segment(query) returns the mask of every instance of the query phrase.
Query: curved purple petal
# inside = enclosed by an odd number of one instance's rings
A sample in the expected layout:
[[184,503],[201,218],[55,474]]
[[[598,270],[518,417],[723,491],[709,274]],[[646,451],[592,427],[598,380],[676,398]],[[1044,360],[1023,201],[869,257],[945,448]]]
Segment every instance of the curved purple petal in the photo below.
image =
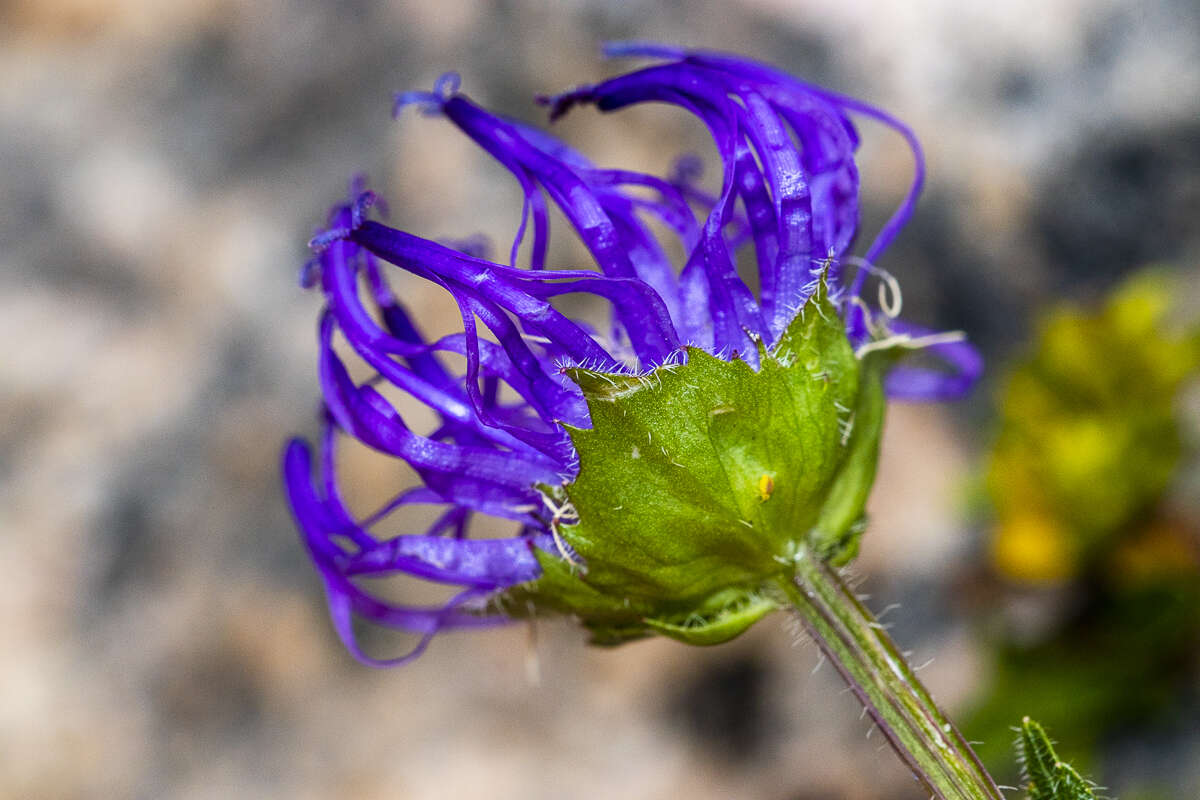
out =
[[[311,456],[307,444],[293,439],[284,450],[283,469],[285,489],[304,542],[324,583],[335,628],[346,646],[360,661],[375,666],[389,666],[402,663],[420,652],[434,633],[445,628],[490,626],[505,620],[459,610],[467,601],[484,596],[484,592],[472,586],[442,607],[415,607],[393,604],[375,597],[353,583],[337,562],[347,556],[329,540],[330,513],[314,491],[311,474]],[[353,627],[354,616],[388,627],[423,635],[421,642],[408,654],[399,658],[382,661],[366,656],[358,646]]]
[[371,386],[354,386],[339,357],[329,348],[322,348],[320,371],[327,407],[340,427],[368,446],[405,461],[422,475],[426,485],[447,500],[486,513],[518,520],[528,520],[529,510],[541,507],[535,485],[556,483],[562,479],[561,466],[547,460],[483,447],[443,443],[412,434],[393,407]]
[[[555,117],[577,103],[593,103],[603,112],[642,102],[664,102],[681,106],[700,117],[710,129],[725,166],[722,194],[714,202],[705,231],[704,259],[690,262],[708,269],[713,290],[714,347],[721,349],[743,340],[734,327],[746,328],[771,341],[786,325],[812,289],[814,277],[845,250],[852,239],[857,216],[857,175],[850,167],[856,142],[834,107],[809,91],[792,97],[776,83],[752,80],[732,69],[697,63],[691,58],[653,66],[547,100]],[[725,226],[735,218],[731,203],[741,199],[759,262],[761,304],[768,321],[765,326],[729,274],[727,252],[732,242],[720,239]],[[830,206],[816,211],[814,197]],[[684,275],[685,284],[694,285],[695,277]],[[731,312],[737,316],[736,326],[729,323]]]
[[[536,579],[542,572],[530,548],[536,543],[526,539],[509,538],[484,540],[452,539],[434,536],[405,535],[391,539],[370,550],[346,559],[344,570],[347,575],[380,576],[400,571],[430,580],[494,589],[501,588]],[[537,544],[547,549],[553,546],[550,535],[544,535]]]
[[[616,277],[636,277],[636,272],[618,232],[599,199],[588,185],[568,163],[535,145],[511,124],[488,113],[459,94],[442,104],[444,115],[515,174],[540,183],[570,221],[604,273]],[[647,308],[635,316],[626,306],[613,309],[621,320],[640,359],[649,364],[659,364],[681,346],[661,299],[657,299]]]
[[[965,396],[973,387],[983,373],[984,364],[982,356],[976,348],[966,341],[931,344],[922,350],[940,359],[952,371],[944,371],[900,365],[891,369],[885,379],[885,388],[890,399],[921,402],[958,400]],[[932,330],[909,323],[894,321],[890,324],[895,332],[908,334],[914,337],[932,335]]]

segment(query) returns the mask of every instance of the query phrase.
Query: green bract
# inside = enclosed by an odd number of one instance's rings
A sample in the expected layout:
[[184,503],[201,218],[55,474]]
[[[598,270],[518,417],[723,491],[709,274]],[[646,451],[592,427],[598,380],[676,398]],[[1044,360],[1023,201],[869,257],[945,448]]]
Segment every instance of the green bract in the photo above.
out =
[[1030,800],[1096,800],[1090,784],[1082,778],[1072,766],[1060,760],[1043,728],[1028,717],[1024,717],[1018,736],[1018,755],[1023,767],[1024,777]]
[[823,287],[806,304],[772,350],[759,346],[759,370],[737,357],[727,362],[696,348],[687,348],[685,364],[665,365],[646,375],[605,374],[579,368],[567,371],[586,396],[593,428],[568,428],[581,462],[577,480],[563,487],[542,487],[548,503],[561,511],[554,528],[564,544],[560,553],[539,553],[543,577],[507,592],[500,601],[511,615],[546,609],[577,615],[592,631],[596,643],[615,643],[657,632],[693,644],[716,644],[736,636],[776,607],[772,585],[791,578],[795,555],[805,546],[836,563],[846,563],[856,552],[865,502],[875,472],[884,408],[881,376],[887,356],[876,351],[858,359],[846,337],[843,323]]

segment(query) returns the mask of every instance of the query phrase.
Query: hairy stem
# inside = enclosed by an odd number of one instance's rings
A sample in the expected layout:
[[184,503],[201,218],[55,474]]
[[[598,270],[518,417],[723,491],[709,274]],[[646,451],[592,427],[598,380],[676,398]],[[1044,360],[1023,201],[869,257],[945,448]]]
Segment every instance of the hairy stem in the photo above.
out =
[[933,796],[945,800],[1003,800],[1001,793],[964,738],[936,704],[877,619],[866,609],[836,571],[807,548],[798,555],[794,582],[781,580],[780,585],[808,631],[857,696],[898,755]]

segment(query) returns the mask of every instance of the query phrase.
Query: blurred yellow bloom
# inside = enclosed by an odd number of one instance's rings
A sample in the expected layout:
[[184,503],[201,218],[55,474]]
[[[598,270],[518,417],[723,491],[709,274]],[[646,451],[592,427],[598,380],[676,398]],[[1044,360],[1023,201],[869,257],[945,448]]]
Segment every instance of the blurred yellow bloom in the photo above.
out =
[[999,427],[987,468],[987,488],[997,519],[989,551],[996,570],[1013,580],[1040,583],[1063,581],[1092,564],[1129,536],[1154,509],[1173,478],[1184,450],[1177,416],[1177,401],[1184,384],[1200,370],[1200,327],[1193,321],[1185,326],[1170,318],[1177,312],[1179,286],[1164,273],[1148,271],[1127,281],[1096,311],[1060,306],[1044,319],[1030,355],[1012,369],[1002,389]]
[[1045,516],[1034,514],[1022,514],[1009,519],[996,530],[990,544],[990,557],[995,568],[1008,578],[1023,582],[1041,584],[1060,583],[1074,576],[1077,561],[1073,546],[1066,532]]

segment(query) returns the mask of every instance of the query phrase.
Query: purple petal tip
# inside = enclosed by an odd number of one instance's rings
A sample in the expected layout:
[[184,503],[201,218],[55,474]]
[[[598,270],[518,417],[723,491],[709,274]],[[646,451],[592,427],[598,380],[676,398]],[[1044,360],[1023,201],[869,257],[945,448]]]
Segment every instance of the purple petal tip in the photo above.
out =
[[461,84],[461,77],[458,72],[450,71],[441,75],[435,82],[432,91],[420,90],[414,90],[394,93],[392,113],[393,118],[398,118],[404,109],[415,104],[426,116],[437,116],[442,112],[444,104],[452,97],[458,94]]
[[673,59],[681,59],[686,57],[687,51],[681,48],[651,42],[631,40],[633,41],[617,41],[604,43],[601,48],[602,55],[607,58],[638,57]]

